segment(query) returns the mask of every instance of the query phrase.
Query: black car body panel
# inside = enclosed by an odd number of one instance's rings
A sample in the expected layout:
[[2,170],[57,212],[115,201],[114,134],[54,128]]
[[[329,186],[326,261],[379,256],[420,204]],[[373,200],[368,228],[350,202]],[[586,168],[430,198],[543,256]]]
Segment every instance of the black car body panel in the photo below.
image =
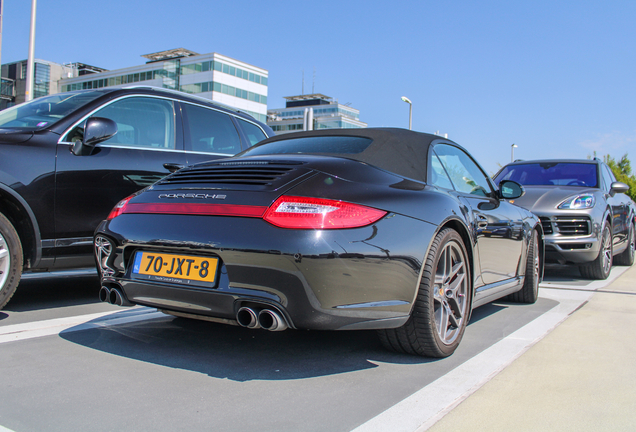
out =
[[[96,227],[118,201],[171,173],[168,164],[181,166],[227,157],[250,147],[256,140],[254,132],[261,131],[261,139],[273,134],[270,128],[247,115],[204,99],[178,92],[148,87],[132,87],[63,93],[46,97],[0,112],[0,171],[0,214],[7,218],[17,232],[24,254],[24,271],[49,271],[94,267],[92,236]],[[81,157],[72,151],[81,140],[86,119],[96,117],[113,118],[119,130],[115,136],[102,142]],[[204,141],[212,142],[215,124],[200,121],[206,116],[214,118],[230,137],[230,145],[224,148],[200,147]],[[194,138],[199,140],[196,145],[187,141]],[[190,119],[185,119],[185,111],[191,112]],[[76,99],[80,101],[73,105],[68,102]],[[161,131],[161,120],[166,126]],[[0,295],[0,306],[4,303]]]
[[[236,324],[242,309],[272,309],[283,317],[285,326],[302,329],[389,329],[402,327],[411,317],[428,255],[437,247],[432,240],[449,227],[460,235],[469,255],[470,299],[472,308],[520,290],[524,285],[529,246],[533,235],[542,242],[542,228],[536,216],[501,199],[491,181],[461,147],[440,137],[396,129],[365,129],[356,131],[338,130],[291,134],[268,139],[234,158],[195,165],[170,175],[118,206],[123,213],[101,223],[96,232],[97,257],[104,287],[103,300],[156,307],[168,313]],[[381,218],[349,228],[295,229],[270,223],[265,216],[281,198],[289,196],[350,204],[383,212]],[[433,169],[431,158],[446,145],[466,158],[481,177],[471,193],[441,187],[433,181],[423,181]],[[217,259],[219,276],[215,285],[177,278],[139,275],[144,266],[152,273],[153,255],[163,254],[157,272],[166,266],[174,268],[174,255]],[[250,216],[195,214],[186,209],[206,209],[255,212]],[[371,139],[373,143],[364,150],[347,153],[347,137]],[[307,138],[324,139],[326,152],[319,152],[320,144],[303,154]],[[333,152],[331,139],[342,137],[343,148]],[[268,155],[268,150],[281,144],[283,151]],[[291,204],[292,212],[304,212],[301,204]],[[398,152],[387,158],[386,145]],[[542,272],[542,263],[537,256],[536,272]]]

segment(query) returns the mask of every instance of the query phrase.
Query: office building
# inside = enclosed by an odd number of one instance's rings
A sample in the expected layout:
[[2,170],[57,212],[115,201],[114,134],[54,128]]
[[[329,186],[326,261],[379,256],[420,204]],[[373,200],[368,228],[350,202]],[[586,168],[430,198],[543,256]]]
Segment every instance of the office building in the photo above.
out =
[[182,91],[209,99],[243,111],[264,122],[267,114],[268,70],[263,69],[216,53],[200,54],[181,48],[141,56],[148,60],[144,65],[101,72],[88,76],[65,78],[60,81],[61,91],[67,91],[108,87],[121,87],[135,85],[147,85]]
[[[33,98],[39,97],[60,92],[59,83],[61,79],[79,76],[97,72],[106,71],[104,69],[87,65],[80,63],[76,63],[65,65],[39,59],[34,59],[34,65]],[[1,68],[2,84],[0,91],[0,109],[4,109],[11,106],[24,102],[26,93],[27,60],[3,64]]]
[[339,103],[328,96],[321,94],[302,95],[286,97],[286,108],[267,110],[267,123],[277,134],[281,134],[298,131],[324,129],[355,128],[366,128],[367,124],[359,120],[359,110]]

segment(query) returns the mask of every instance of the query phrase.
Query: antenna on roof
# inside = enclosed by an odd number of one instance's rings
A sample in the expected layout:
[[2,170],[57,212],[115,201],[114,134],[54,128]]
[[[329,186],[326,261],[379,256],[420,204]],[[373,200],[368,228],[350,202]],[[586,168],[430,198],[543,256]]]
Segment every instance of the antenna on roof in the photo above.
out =
[[316,73],[316,69],[314,65],[313,72],[312,89],[312,94],[316,93],[315,92],[314,89]]
[[302,90],[301,94],[304,95],[304,68],[302,71]]

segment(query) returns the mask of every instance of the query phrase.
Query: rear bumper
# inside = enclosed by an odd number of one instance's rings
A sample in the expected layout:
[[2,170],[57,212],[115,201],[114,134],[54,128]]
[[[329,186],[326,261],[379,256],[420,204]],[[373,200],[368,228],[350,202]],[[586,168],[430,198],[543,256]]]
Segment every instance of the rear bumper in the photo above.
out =
[[[133,222],[142,215],[123,215],[100,226],[98,233],[110,239],[116,245],[109,261],[116,270],[115,274],[102,280],[107,285],[119,286],[130,302],[166,310],[235,321],[238,309],[244,306],[260,309],[273,307],[283,315],[289,327],[303,329],[366,329],[399,327],[408,319],[418,287],[423,258],[437,227],[421,221],[397,215],[387,217],[368,227],[345,230],[288,230],[277,228],[259,219],[246,218],[185,216],[177,222],[174,216],[143,215],[143,229]],[[136,279],[132,278],[129,265],[138,249],[216,256],[220,259],[218,286],[214,288]],[[131,238],[125,230],[135,225],[135,240],[122,244],[121,239]],[[195,227],[209,226],[212,220],[214,225],[212,232],[203,232]],[[257,239],[236,234],[258,232]]]

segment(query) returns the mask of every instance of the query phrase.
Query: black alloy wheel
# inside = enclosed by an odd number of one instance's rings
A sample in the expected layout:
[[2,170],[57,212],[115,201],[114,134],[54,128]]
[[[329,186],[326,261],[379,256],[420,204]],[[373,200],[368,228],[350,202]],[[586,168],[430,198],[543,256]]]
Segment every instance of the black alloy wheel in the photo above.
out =
[[439,358],[450,356],[457,348],[463,336],[466,327],[470,309],[470,266],[466,249],[461,237],[455,230],[448,228],[439,232],[433,242],[424,266],[422,278],[411,316],[402,327],[378,331],[381,342],[387,348],[393,351]]
[[636,237],[634,224],[632,223],[629,228],[628,239],[628,243],[627,247],[623,252],[618,255],[614,257],[614,264],[622,266],[632,266],[634,262],[636,247]]
[[538,296],[541,268],[540,265],[540,258],[538,232],[533,230],[531,239],[529,243],[528,248],[524,282],[522,289],[512,294],[509,295],[504,299],[513,302],[531,304],[537,302]]
[[594,261],[580,266],[579,268],[581,275],[585,278],[595,280],[604,280],[608,278],[612,267],[613,250],[611,233],[609,225],[606,223],[603,227],[600,239],[600,249],[598,257]]
[[21,277],[23,261],[23,256],[22,247],[17,232],[11,223],[4,215],[0,214],[0,309],[2,309],[9,301],[15,292]]

